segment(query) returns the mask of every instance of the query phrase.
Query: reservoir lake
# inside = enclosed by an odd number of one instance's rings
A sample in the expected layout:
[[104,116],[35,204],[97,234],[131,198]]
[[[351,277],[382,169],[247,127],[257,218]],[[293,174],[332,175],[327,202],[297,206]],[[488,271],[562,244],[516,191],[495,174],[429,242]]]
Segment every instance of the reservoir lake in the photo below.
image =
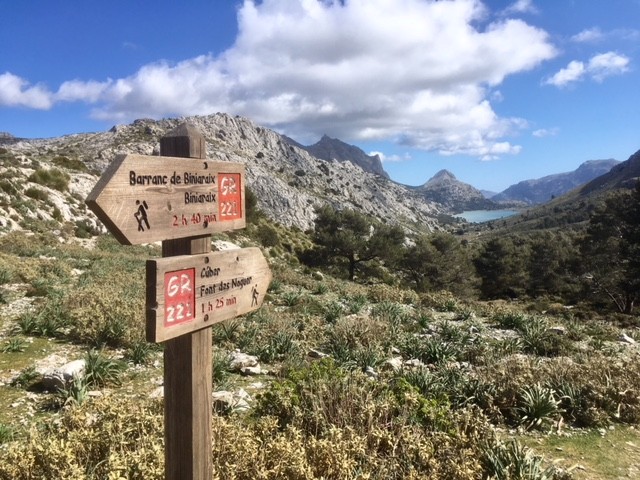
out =
[[518,214],[519,212],[515,210],[477,210],[473,211],[466,211],[459,214],[453,216],[457,218],[462,218],[468,222],[475,223],[481,223],[508,217]]

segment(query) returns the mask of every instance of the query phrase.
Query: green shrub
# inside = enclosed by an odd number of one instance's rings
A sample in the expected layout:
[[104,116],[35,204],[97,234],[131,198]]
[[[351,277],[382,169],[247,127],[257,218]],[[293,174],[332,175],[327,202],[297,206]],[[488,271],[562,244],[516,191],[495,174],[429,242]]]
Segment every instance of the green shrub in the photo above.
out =
[[72,159],[65,156],[57,156],[52,159],[52,161],[56,166],[64,168],[81,172],[87,172],[88,170],[87,166],[80,160],[75,158]]
[[334,301],[325,307],[325,313],[324,317],[327,322],[333,324],[338,320],[345,314],[346,310],[345,306],[339,301]]
[[77,404],[70,402],[67,408],[61,411],[60,422],[46,424],[39,428],[33,428],[27,432],[25,441],[9,443],[8,448],[0,451],[0,479],[22,480],[35,479],[125,478],[133,480],[160,480],[164,478],[163,447],[163,425],[162,404],[157,402],[142,402],[138,399],[114,398],[108,395],[102,398]]
[[27,178],[29,181],[63,192],[67,191],[70,179],[69,175],[56,168],[46,169],[39,168]]
[[281,244],[280,242],[277,230],[269,224],[262,224],[258,226],[256,235],[257,239],[263,247],[275,247]]
[[34,187],[30,187],[25,190],[25,195],[35,200],[39,200],[45,202],[49,200],[49,193],[41,189]]
[[22,333],[26,335],[34,335],[46,337],[61,337],[70,325],[71,320],[60,296],[54,296],[46,301],[44,305],[39,310],[26,312],[19,316],[17,323]]
[[214,387],[221,388],[225,383],[231,371],[232,359],[230,354],[224,350],[215,349],[212,354],[212,380]]
[[4,179],[0,179],[0,192],[2,192],[6,193],[11,196],[15,196],[19,193],[17,189],[10,180]]
[[561,472],[557,472],[554,467],[546,467],[544,466],[542,457],[537,455],[529,448],[520,444],[517,440],[513,439],[506,442],[496,441],[494,440],[487,443],[484,449],[482,458],[488,478],[496,480],[552,480],[556,478],[563,478]]
[[14,276],[11,270],[10,269],[3,266],[0,266],[0,285],[10,284]]
[[124,362],[106,356],[103,351],[93,350],[89,350],[85,355],[85,372],[84,379],[88,386],[97,387],[103,387],[109,385],[119,385],[121,373],[125,370],[126,366]]
[[145,294],[144,269],[141,259],[130,259],[126,257],[116,261],[106,260],[94,264],[93,269],[80,279],[80,286],[66,300],[65,306],[71,320],[71,329],[70,334],[73,339],[95,346],[127,347],[132,345],[143,337],[145,321],[144,310]]
[[147,364],[150,358],[152,353],[155,349],[154,345],[145,340],[141,339],[133,341],[127,350],[125,354],[125,358],[130,361],[135,365],[143,365]]
[[6,341],[0,350],[1,352],[6,353],[16,353],[25,351],[27,346],[26,341],[22,338],[18,337],[14,337]]
[[75,220],[75,229],[74,233],[77,238],[87,239],[97,235],[101,232],[88,220]]
[[58,409],[72,405],[78,406],[83,404],[88,397],[88,384],[85,377],[74,377],[68,384],[61,388],[59,388],[54,397],[51,399],[50,408]]
[[540,384],[534,384],[522,388],[517,408],[516,409],[519,415],[521,422],[529,429],[542,427],[545,423],[553,420],[560,412],[559,403],[553,390]]

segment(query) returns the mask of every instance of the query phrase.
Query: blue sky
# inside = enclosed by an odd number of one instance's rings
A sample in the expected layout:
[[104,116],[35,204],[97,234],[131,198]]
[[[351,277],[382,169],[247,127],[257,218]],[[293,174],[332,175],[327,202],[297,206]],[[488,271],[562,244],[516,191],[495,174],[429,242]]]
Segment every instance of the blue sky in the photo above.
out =
[[392,179],[410,185],[422,184],[442,168],[478,188],[500,191],[521,180],[572,170],[585,160],[611,158],[625,160],[640,148],[640,0],[443,0],[198,0],[192,1],[0,0],[0,130],[22,137],[48,137],[102,130],[143,117],[159,118],[224,112],[243,116],[309,145],[325,134],[356,145],[368,153],[379,152]]

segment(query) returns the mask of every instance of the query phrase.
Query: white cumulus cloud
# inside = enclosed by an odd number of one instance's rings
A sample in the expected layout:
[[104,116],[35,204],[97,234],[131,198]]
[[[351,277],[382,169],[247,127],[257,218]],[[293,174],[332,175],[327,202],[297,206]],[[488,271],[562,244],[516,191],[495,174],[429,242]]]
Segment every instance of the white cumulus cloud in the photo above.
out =
[[[203,55],[174,64],[162,61],[144,66],[128,77],[101,82],[72,80],[64,83],[55,94],[44,95],[50,101],[84,101],[94,104],[94,117],[120,122],[140,117],[205,114],[221,111],[244,116],[303,141],[313,141],[323,134],[348,139],[391,139],[403,144],[447,154],[462,153],[484,157],[519,152],[519,147],[504,140],[506,136],[522,127],[522,119],[498,117],[491,104],[494,88],[510,75],[530,70],[557,54],[546,31],[502,14],[492,23],[490,13],[480,0],[452,0],[444,2],[411,0],[245,0],[238,10],[238,35],[232,47],[218,55]],[[512,12],[534,11],[533,2],[520,0],[512,4]],[[17,90],[26,96],[27,84]]]
[[0,75],[0,106],[15,107],[24,107],[43,110],[47,110],[51,108],[53,104],[52,94],[44,85],[30,85],[28,81],[6,71],[6,73]]
[[565,67],[543,82],[545,84],[552,85],[558,87],[564,87],[575,82],[588,78],[598,82],[603,81],[606,77],[623,74],[627,71],[630,60],[628,57],[612,52],[594,55],[587,63],[579,61],[572,61]]

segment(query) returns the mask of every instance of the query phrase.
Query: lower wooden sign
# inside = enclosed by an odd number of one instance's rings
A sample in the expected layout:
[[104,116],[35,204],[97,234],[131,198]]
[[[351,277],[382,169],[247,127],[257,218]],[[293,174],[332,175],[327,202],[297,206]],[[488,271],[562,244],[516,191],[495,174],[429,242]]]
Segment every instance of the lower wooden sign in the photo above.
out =
[[268,264],[259,248],[244,248],[204,254],[169,257],[147,261],[146,266],[147,296],[146,305],[146,337],[149,342],[162,342],[170,339],[255,310],[261,306],[272,277]]

